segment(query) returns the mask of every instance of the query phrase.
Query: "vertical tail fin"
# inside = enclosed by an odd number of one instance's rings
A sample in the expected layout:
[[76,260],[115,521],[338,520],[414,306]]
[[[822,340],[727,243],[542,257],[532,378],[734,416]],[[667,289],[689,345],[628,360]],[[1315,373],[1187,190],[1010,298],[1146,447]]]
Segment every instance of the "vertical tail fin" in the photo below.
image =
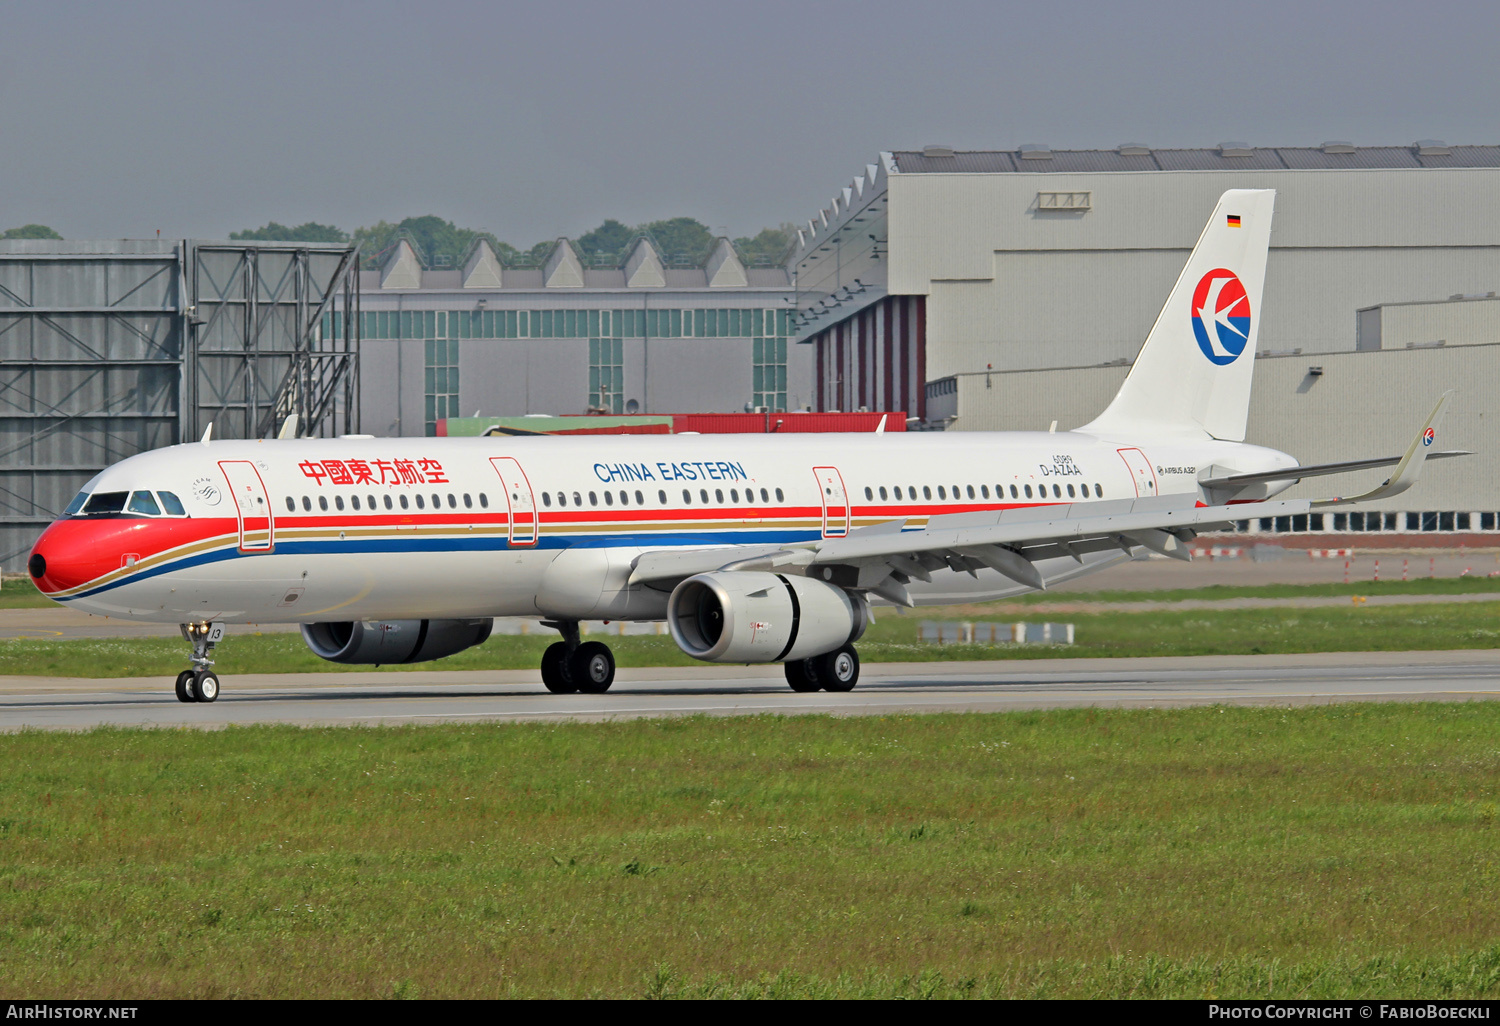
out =
[[1274,201],[1274,190],[1234,190],[1223,193],[1117,396],[1097,419],[1079,430],[1106,434],[1145,431],[1203,434],[1222,440],[1244,440]]

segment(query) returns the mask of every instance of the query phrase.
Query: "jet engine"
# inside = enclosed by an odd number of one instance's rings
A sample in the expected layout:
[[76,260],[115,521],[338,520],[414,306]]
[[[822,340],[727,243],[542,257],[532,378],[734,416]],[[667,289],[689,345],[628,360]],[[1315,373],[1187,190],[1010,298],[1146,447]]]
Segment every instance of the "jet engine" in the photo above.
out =
[[833,651],[860,638],[869,623],[868,605],[862,595],[853,594],[829,583],[800,576],[748,571],[720,571],[696,575],[677,585],[668,602],[668,622],[673,639],[686,654],[706,662],[761,663],[796,660]]
[[488,639],[493,627],[493,618],[474,619],[326,622],[301,625],[301,631],[305,642],[314,653],[325,660],[349,664],[394,664],[419,662],[445,657],[482,643]]

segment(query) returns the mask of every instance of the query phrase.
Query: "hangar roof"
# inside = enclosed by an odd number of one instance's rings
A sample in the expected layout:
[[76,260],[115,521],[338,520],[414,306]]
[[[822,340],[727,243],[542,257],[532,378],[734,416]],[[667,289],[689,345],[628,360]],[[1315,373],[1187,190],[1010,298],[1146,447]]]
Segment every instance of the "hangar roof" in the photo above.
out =
[[1500,146],[1447,146],[1431,139],[1411,146],[1359,147],[1328,143],[1321,147],[1240,148],[1240,143],[1205,149],[1148,149],[1142,146],[1107,150],[1050,150],[1044,147],[1026,147],[1017,151],[949,151],[933,146],[924,151],[897,151],[892,154],[896,172],[907,174],[952,173],[1064,173],[1196,170],[1500,168]]

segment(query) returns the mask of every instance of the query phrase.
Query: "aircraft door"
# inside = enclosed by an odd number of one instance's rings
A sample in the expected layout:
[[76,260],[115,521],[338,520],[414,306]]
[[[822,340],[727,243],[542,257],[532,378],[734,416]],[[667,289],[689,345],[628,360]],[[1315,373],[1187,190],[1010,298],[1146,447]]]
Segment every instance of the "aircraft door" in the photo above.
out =
[[822,533],[824,538],[835,538],[847,536],[850,524],[850,510],[843,481],[839,471],[832,467],[817,467],[813,469],[818,482],[823,514],[822,525]]
[[502,483],[509,514],[509,543],[515,546],[534,546],[538,540],[539,526],[535,499],[529,480],[517,461],[509,457],[492,457],[490,461],[498,474]]
[[1154,496],[1158,494],[1156,478],[1150,462],[1141,450],[1136,448],[1126,448],[1117,450],[1131,473],[1137,496],[1142,497]]
[[229,493],[235,505],[239,528],[239,551],[244,552],[271,552],[274,547],[274,516],[266,489],[258,468],[251,461],[220,461],[219,465],[227,483]]

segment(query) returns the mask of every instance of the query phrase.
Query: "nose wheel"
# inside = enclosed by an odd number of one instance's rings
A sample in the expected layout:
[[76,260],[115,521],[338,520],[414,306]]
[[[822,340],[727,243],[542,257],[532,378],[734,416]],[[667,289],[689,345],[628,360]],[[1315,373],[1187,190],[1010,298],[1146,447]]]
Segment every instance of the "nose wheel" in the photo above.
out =
[[182,635],[193,646],[193,653],[190,659],[194,668],[182,671],[177,677],[174,690],[179,702],[214,702],[220,694],[220,680],[211,668],[213,663],[212,654],[214,648],[224,635],[224,624],[216,623],[180,624]]

